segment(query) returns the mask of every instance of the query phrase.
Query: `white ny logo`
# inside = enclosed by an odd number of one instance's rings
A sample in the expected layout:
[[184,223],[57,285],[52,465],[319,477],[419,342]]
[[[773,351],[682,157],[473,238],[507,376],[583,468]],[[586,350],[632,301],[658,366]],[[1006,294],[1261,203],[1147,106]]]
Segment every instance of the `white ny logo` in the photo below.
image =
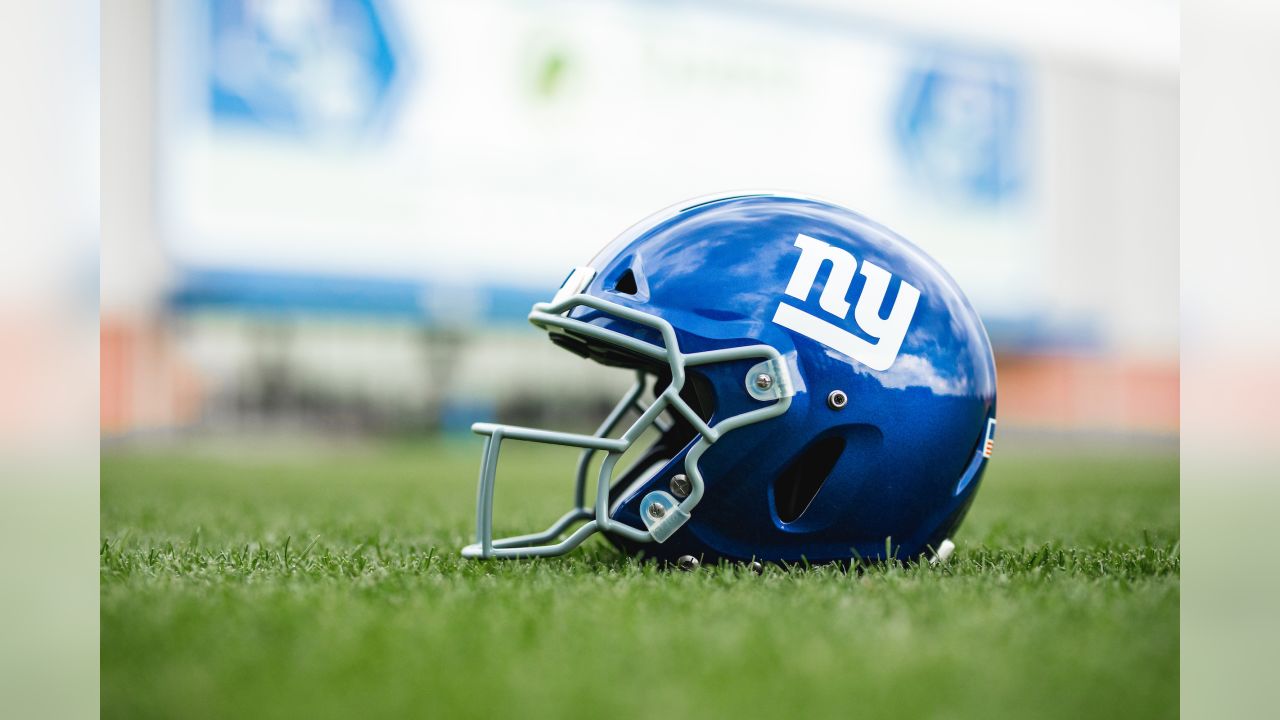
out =
[[[854,319],[860,329],[878,340],[872,343],[830,322],[785,302],[780,302],[772,321],[843,353],[877,371],[888,370],[895,361],[917,306],[920,292],[903,279],[888,318],[880,317],[880,308],[887,294],[891,275],[882,268],[864,259],[859,272],[865,277],[865,284],[854,308]],[[831,262],[831,269],[818,302],[822,310],[844,320],[851,309],[846,297],[859,266],[857,259],[847,251],[801,233],[793,243],[802,252],[785,291],[787,296],[806,302],[824,262]]]

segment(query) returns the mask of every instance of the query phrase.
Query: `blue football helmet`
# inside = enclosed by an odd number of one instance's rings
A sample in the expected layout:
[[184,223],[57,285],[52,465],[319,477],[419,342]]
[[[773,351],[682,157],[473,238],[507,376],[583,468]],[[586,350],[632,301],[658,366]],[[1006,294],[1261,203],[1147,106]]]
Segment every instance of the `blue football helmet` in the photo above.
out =
[[[650,216],[622,234],[589,263],[572,271],[551,301],[535,305],[528,318],[557,344],[588,359],[635,372],[635,383],[592,436],[478,422],[472,429],[485,437],[477,506],[477,542],[462,550],[466,557],[536,557],[566,553],[597,531],[626,552],[669,561],[840,562],[946,556],[955,545],[949,540],[974,498],[991,452],[995,429],[996,383],[993,355],[982,322],[955,283],[935,261],[905,239],[854,212],[817,199],[772,193],[740,193],[690,201]],[[580,446],[573,508],[544,532],[500,539],[492,537],[492,507],[499,446],[504,438]],[[658,437],[627,468],[615,465],[650,427]],[[595,454],[602,453],[594,502],[587,502],[588,469]],[[628,415],[639,415],[624,431],[614,434]]]

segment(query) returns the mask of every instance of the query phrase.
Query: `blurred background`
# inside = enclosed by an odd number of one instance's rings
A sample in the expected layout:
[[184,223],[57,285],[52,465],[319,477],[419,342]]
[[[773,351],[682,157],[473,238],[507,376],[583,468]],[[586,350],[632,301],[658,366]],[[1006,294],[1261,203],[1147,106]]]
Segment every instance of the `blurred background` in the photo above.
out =
[[359,436],[463,431],[479,418],[573,428],[594,425],[630,379],[562,352],[524,321],[530,304],[550,297],[565,275],[634,221],[682,199],[730,189],[777,188],[818,195],[860,211],[910,238],[946,266],[981,312],[997,354],[1002,434],[1173,445],[1179,426],[1179,56],[1177,3],[1165,0],[1026,3],[990,0],[957,6],[910,1],[609,1],[210,0],[128,3],[103,18],[103,85],[113,88],[112,137],[102,145],[104,161],[101,304],[101,432],[109,441],[272,432]]

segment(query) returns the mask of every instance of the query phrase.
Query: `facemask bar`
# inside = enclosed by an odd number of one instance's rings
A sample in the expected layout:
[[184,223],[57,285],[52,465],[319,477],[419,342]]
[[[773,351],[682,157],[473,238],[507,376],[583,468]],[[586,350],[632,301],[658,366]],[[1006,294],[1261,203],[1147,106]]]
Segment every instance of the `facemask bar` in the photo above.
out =
[[[684,354],[679,348],[674,329],[665,319],[585,294],[576,294],[535,305],[528,318],[534,325],[554,333],[564,330],[606,342],[668,365],[672,382],[644,409],[638,401],[646,385],[644,374],[637,372],[637,380],[592,436],[490,423],[474,423],[473,432],[486,436],[479,478],[477,501],[477,542],[462,549],[464,558],[518,558],[560,555],[575,548],[596,532],[614,533],[637,543],[663,542],[684,524],[704,494],[704,482],[697,462],[705,451],[726,432],[786,413],[795,390],[785,360],[775,348],[764,344]],[[492,509],[497,462],[501,441],[508,438],[583,448],[575,478],[575,507],[543,532],[497,539],[492,538]],[[699,433],[699,439],[686,455],[684,465],[692,489],[682,502],[664,491],[651,491],[642,501],[640,510],[647,527],[643,530],[609,518],[609,492],[616,463],[651,425],[665,430],[659,416],[668,409],[680,414]],[[774,400],[770,405],[725,419],[711,427],[680,397],[688,367],[762,357],[746,376],[746,390],[759,401]],[[581,305],[659,330],[665,346],[660,346],[566,316],[570,310]],[[607,453],[599,470],[595,508],[585,506],[586,474],[593,456],[602,450]],[[608,438],[629,409],[639,411],[640,417],[617,439]],[[766,372],[772,380],[768,388],[752,387],[753,377]],[[574,524],[589,521],[559,542],[552,542]]]

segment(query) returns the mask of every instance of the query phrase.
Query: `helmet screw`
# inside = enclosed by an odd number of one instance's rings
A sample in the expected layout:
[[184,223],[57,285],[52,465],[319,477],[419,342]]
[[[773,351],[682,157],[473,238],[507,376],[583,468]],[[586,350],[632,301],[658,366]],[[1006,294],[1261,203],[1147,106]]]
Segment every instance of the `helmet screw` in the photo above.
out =
[[677,474],[672,477],[670,483],[670,489],[673,495],[682,499],[688,497],[691,491],[691,484],[686,475],[682,474]]
[[846,393],[841,390],[834,390],[828,395],[827,402],[828,406],[833,410],[837,410],[841,409],[847,405],[848,399]]
[[754,382],[756,387],[761,390],[768,390],[772,385],[774,380],[773,380],[772,376],[766,373],[759,373],[756,377]]
[[747,566],[750,571],[758,575],[763,574],[764,570],[764,566],[761,562],[757,561],[751,561]]
[[666,508],[660,504],[655,502],[649,506],[647,511],[650,517],[657,519],[662,519],[666,514]]
[[680,570],[688,572],[697,570],[700,564],[698,559],[691,555],[684,555],[677,559],[677,566]]

